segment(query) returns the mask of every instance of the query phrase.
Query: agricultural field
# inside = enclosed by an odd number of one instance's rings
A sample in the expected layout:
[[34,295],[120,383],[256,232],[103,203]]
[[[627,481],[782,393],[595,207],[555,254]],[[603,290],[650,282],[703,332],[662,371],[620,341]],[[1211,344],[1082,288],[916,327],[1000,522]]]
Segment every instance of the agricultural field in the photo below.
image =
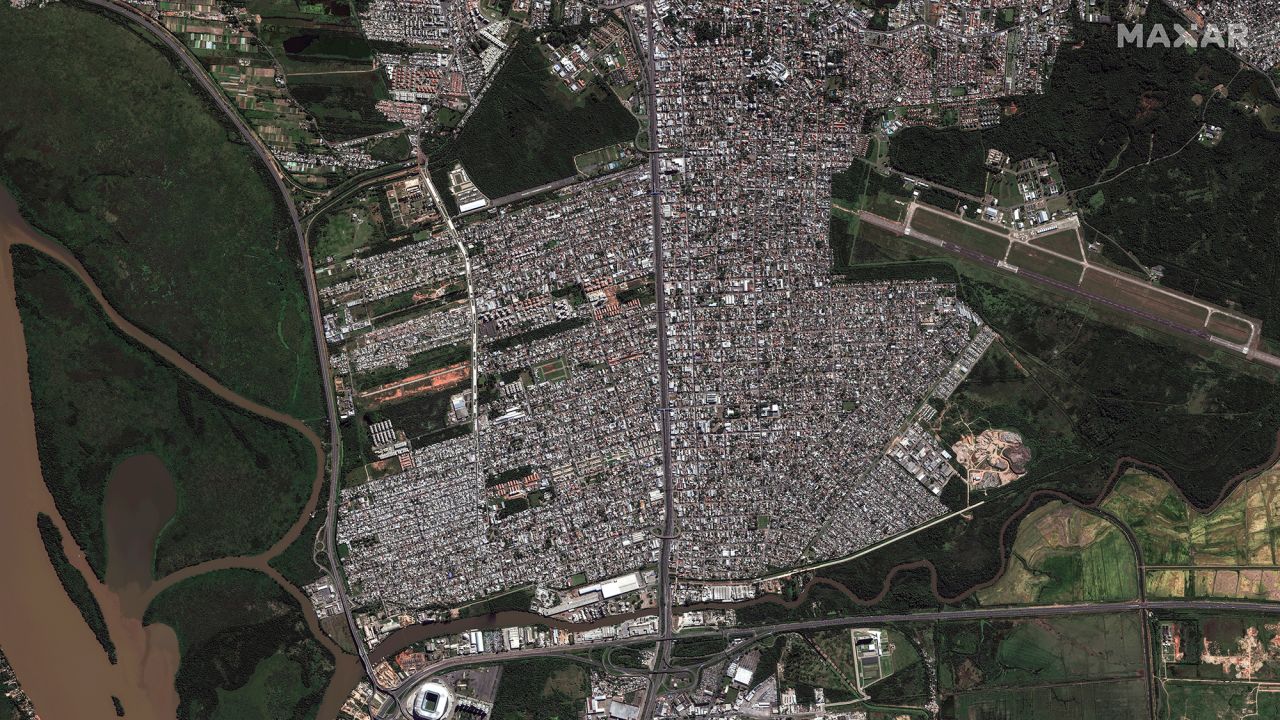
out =
[[[132,322],[160,338],[233,389],[274,408],[310,421],[323,416],[316,351],[288,216],[264,169],[246,144],[230,140],[234,131],[168,56],[137,33],[96,12],[64,3],[23,11],[0,5],[0,79],[6,90],[0,110],[0,176],[31,223],[75,252],[113,305]],[[77,97],[50,113],[49,97]]]
[[[1264,461],[1273,450],[1280,409],[1274,378],[1224,353],[1131,326],[1124,330],[1109,326],[1113,319],[1096,307],[1060,299],[1002,275],[948,259],[907,237],[884,242],[863,232],[856,247],[868,247],[864,266],[870,279],[891,270],[894,278],[926,273],[942,278],[946,269],[956,274],[960,297],[1001,335],[930,423],[948,447],[963,435],[994,428],[1017,431],[1033,454],[1023,479],[986,496],[986,503],[970,522],[934,526],[898,542],[894,552],[874,553],[816,571],[819,576],[839,582],[863,599],[878,595],[890,570],[905,558],[928,559],[937,567],[939,595],[953,598],[998,575],[1003,562],[996,552],[1002,525],[1037,489],[1052,488],[1088,504],[1099,500],[1117,460],[1128,455],[1160,466],[1198,507],[1214,502],[1227,479]],[[900,573],[880,607],[920,608],[938,605],[926,573]],[[838,593],[814,593],[805,605],[790,611],[751,608],[758,619],[813,617],[857,609]],[[946,488],[941,499],[955,510],[968,504],[963,486]]]
[[267,576],[252,570],[217,570],[181,582],[161,593],[147,610],[145,624],[168,624],[177,635],[181,657],[175,681],[180,703],[177,716],[191,720],[267,717],[306,720],[314,717],[334,668],[333,657],[310,633],[300,605]]
[[978,592],[978,600],[984,605],[1048,604],[1078,602],[1102,602],[1132,599],[1138,596],[1136,558],[1121,530],[1105,519],[1069,504],[1053,501],[1029,513],[1020,523],[1006,571],[995,584]]
[[1165,481],[1147,474],[1134,472],[1121,478],[1103,506],[1129,524],[1140,542],[1147,567],[1148,593],[1156,597],[1187,597],[1280,600],[1280,556],[1276,538],[1280,519],[1272,519],[1280,496],[1280,469],[1273,468],[1237,487],[1217,508],[1207,514],[1191,509]]
[[311,117],[282,84],[277,83],[278,69],[270,48],[259,41],[252,28],[238,20],[225,21],[211,15],[198,0],[165,0],[161,20],[167,29],[180,39],[216,80],[224,93],[259,137],[273,152],[295,158],[283,164],[296,180],[313,187],[327,186],[342,173],[337,158],[323,142]]
[[633,115],[625,109],[601,78],[591,82],[585,89],[575,94],[550,71],[548,60],[534,36],[526,34],[515,40],[511,54],[463,129],[432,154],[432,173],[439,188],[449,186],[443,175],[459,160],[476,186],[491,199],[576,175],[574,156],[609,146],[632,143],[639,127]]
[[27,343],[41,464],[61,516],[99,578],[105,573],[106,554],[103,509],[106,483],[116,465],[127,457],[148,452],[161,457],[177,488],[178,510],[157,541],[154,571],[159,575],[209,559],[264,551],[294,523],[309,496],[316,469],[314,449],[300,433],[223,402],[180,371],[118,334],[84,287],[65,269],[34,250],[15,246],[13,253],[17,298]]
[[550,720],[576,717],[584,710],[589,688],[589,676],[585,667],[570,660],[557,658],[538,658],[505,663],[491,715],[495,720]]

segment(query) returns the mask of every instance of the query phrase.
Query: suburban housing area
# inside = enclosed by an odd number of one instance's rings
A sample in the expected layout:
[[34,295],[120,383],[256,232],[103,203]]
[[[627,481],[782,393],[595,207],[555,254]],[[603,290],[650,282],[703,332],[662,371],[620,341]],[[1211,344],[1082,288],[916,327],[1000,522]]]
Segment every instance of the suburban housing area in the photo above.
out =
[[[0,43],[14,46],[13,110],[0,109],[5,259],[28,376],[37,482],[18,515],[87,633],[98,707],[123,717],[416,719],[887,718],[1239,718],[1280,716],[1280,562],[1273,500],[1280,483],[1280,248],[1274,167],[1280,159],[1280,7],[1275,0],[1126,3],[1103,0],[878,1],[254,0],[217,5],[181,0],[0,1]],[[85,137],[28,118],[44,99],[111,91],[137,132]],[[33,655],[19,635],[0,656],[1,719],[34,717],[50,687],[21,678]],[[1231,22],[1249,28],[1247,48],[1127,46],[1117,27],[1177,23],[1195,38]],[[137,84],[37,70],[74,65],[58,41],[83,34]],[[77,142],[76,163],[62,160],[54,141]],[[87,125],[89,101],[64,113]]]

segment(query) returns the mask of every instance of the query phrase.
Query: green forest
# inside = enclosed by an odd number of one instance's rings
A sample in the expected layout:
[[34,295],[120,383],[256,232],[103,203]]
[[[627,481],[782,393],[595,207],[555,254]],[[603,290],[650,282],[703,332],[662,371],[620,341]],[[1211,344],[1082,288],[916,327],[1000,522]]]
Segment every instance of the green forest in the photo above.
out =
[[15,9],[5,3],[0,10],[0,176],[30,223],[74,251],[115,309],[238,392],[274,408],[307,420],[321,418],[322,407],[317,356],[289,216],[262,164],[176,61],[144,34],[97,10],[59,2],[32,12]]
[[59,512],[96,573],[104,576],[106,560],[103,506],[107,481],[120,460],[148,452],[162,458],[176,485],[179,509],[157,540],[155,573],[159,576],[205,560],[264,551],[294,523],[309,496],[315,471],[315,451],[301,433],[226,403],[170,365],[116,331],[87,290],[66,269],[32,249],[18,246],[12,249],[18,305],[28,348],[31,386],[41,466]]
[[[980,196],[984,190],[986,149],[999,148],[1015,160],[1054,153],[1060,162],[1066,185],[1083,211],[1087,241],[1100,241],[1109,260],[1133,268],[1124,251],[1132,252],[1145,266],[1164,266],[1163,284],[1221,304],[1233,304],[1264,321],[1264,334],[1280,339],[1280,251],[1273,239],[1280,235],[1280,208],[1273,200],[1280,187],[1274,168],[1280,165],[1280,129],[1275,123],[1280,103],[1265,78],[1241,67],[1227,51],[1210,46],[1202,49],[1117,46],[1114,26],[1079,23],[1058,54],[1045,95],[1013,98],[1017,111],[993,128],[975,132],[913,128],[901,131],[891,142],[890,161],[894,167]],[[1202,123],[1224,129],[1218,145],[1197,141]],[[1172,23],[1178,20],[1159,4],[1151,5],[1145,21]]]
[[266,575],[251,570],[216,570],[184,581],[162,592],[147,611],[145,624],[161,623],[172,627],[178,638],[181,656],[176,682],[180,702],[178,720],[233,720],[270,717],[285,720],[309,720],[314,718],[334,668],[332,655],[312,636],[299,603]]
[[449,187],[446,175],[457,161],[461,161],[475,185],[491,199],[576,175],[573,157],[580,153],[634,140],[639,127],[635,119],[600,80],[575,95],[549,68],[548,61],[533,34],[523,34],[514,42],[510,55],[481,102],[460,132],[441,148],[429,154],[433,177],[439,188]]

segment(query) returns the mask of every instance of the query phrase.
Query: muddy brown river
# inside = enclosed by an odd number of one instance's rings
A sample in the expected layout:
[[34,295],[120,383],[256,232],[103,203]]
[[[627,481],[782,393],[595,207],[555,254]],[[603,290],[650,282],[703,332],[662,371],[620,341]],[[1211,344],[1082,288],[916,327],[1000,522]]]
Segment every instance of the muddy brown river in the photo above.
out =
[[108,553],[105,585],[120,598],[123,610],[131,617],[141,617],[146,608],[146,597],[151,586],[154,549],[161,530],[177,509],[177,496],[173,481],[160,458],[150,454],[132,456],[118,465],[108,481],[104,505],[104,515]]
[[[118,696],[130,720],[172,720],[179,702],[173,685],[179,659],[177,637],[164,625],[143,626],[142,617],[149,602],[158,592],[185,578],[220,568],[249,568],[268,573],[302,604],[310,630],[335,656],[336,671],[318,715],[323,720],[335,717],[344,697],[361,675],[358,660],[342,652],[321,630],[307,598],[269,566],[267,561],[293,543],[318,505],[325,464],[321,439],[300,421],[238,396],[161,342],[132,325],[107,304],[97,286],[69,252],[33,230],[20,215],[12,198],[0,187],[0,409],[0,457],[6,458],[0,515],[0,576],[9,580],[0,596],[0,644],[23,686],[44,720],[115,718],[111,698]],[[26,348],[16,303],[10,246],[17,243],[33,246],[60,261],[86,285],[117,327],[226,401],[289,426],[307,436],[317,454],[317,475],[305,510],[287,534],[262,555],[219,559],[184,569],[158,580],[151,578],[155,540],[176,508],[176,493],[167,469],[155,455],[137,455],[118,464],[108,481],[104,510],[108,552],[106,583],[98,582],[62,521],[41,476],[27,370]],[[118,664],[112,665],[64,591],[46,556],[34,519],[41,511],[52,517],[62,533],[65,552],[89,584],[100,606],[118,655]]]
[[[7,196],[0,198],[0,408],[0,456],[5,457],[4,498],[0,508],[0,576],[9,580],[0,596],[0,644],[42,718],[114,718],[111,696],[119,697],[130,718],[173,719],[177,704],[173,680],[179,658],[176,637],[168,627],[143,628],[140,617],[127,617],[116,595],[97,582],[58,514],[40,472],[27,371],[25,344],[16,304],[9,245],[16,241],[26,241],[31,234]],[[66,554],[87,579],[102,609],[118,652],[119,664],[112,665],[66,594],[46,556],[34,519],[40,511],[55,519],[63,535]]]

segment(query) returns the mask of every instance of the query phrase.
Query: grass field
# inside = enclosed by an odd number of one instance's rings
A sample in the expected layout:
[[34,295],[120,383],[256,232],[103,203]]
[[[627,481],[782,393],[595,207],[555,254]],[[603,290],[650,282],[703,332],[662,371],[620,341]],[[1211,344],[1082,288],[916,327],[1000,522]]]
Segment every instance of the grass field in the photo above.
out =
[[1280,712],[1276,709],[1274,700],[1263,699],[1260,704],[1255,698],[1256,685],[1249,683],[1199,683],[1179,682],[1175,680],[1163,684],[1162,699],[1169,711],[1170,717],[1200,720],[1233,720],[1246,717],[1262,720],[1280,718]]
[[1251,339],[1251,329],[1249,324],[1236,317],[1215,311],[1210,314],[1209,322],[1206,327],[1207,330],[1217,336],[1242,345]]
[[577,174],[573,156],[612,145],[630,143],[638,132],[637,122],[607,87],[593,84],[575,96],[549,70],[548,61],[532,35],[525,34],[516,40],[507,60],[481,102],[458,135],[449,140],[447,145],[430,155],[430,164],[438,186],[448,187],[443,177],[456,161],[461,161],[475,185],[491,199]]
[[1171,626],[1179,640],[1180,655],[1171,657],[1162,652],[1159,675],[1170,680],[1225,682],[1243,681],[1275,683],[1280,679],[1280,627],[1267,614],[1240,612],[1226,614],[1210,612],[1179,611],[1160,614],[1161,626]]
[[179,509],[160,535],[156,550],[156,573],[163,574],[204,560],[265,550],[292,525],[309,495],[315,471],[313,448],[299,433],[224,403],[176,369],[116,333],[91,296],[66,270],[33,250],[16,246],[13,251],[17,297],[27,343],[41,464],[60,513],[97,574],[104,575],[106,558],[103,512],[104,488],[114,466],[126,457],[149,452],[162,458],[176,485]]
[[[953,217],[917,205],[911,220],[911,230],[980,254],[988,260],[1005,260],[1023,272],[1001,278],[1003,282],[1022,282],[1030,293],[1087,303],[1096,310],[1116,318],[1116,323],[1128,327],[1136,324],[1162,331],[1182,335],[1201,332],[1211,311],[1191,298],[1128,275],[1120,275],[1052,254],[1031,244],[1016,242]],[[889,248],[888,252],[901,256],[949,255],[958,268],[986,278],[1003,274],[990,268],[990,263],[967,257],[953,248],[941,248],[884,229],[867,227],[847,208],[838,202],[833,208],[832,248],[837,263],[846,256],[858,260],[856,249],[861,241]],[[1217,320],[1208,328],[1222,337],[1239,343],[1249,338],[1249,324],[1243,319],[1221,310],[1213,313]],[[847,223],[844,233],[836,231],[840,222]],[[1076,286],[1087,298],[1074,292]]]
[[1076,602],[1100,602],[1124,600],[1137,597],[1136,558],[1120,530],[1103,518],[1062,502],[1054,501],[1032,511],[1020,522],[1007,570],[997,584],[978,592],[979,601],[984,605],[1042,604]]
[[247,0],[246,8],[261,19],[256,29],[258,37],[284,69],[291,94],[316,120],[322,135],[330,141],[341,141],[376,134],[400,126],[384,118],[375,108],[376,101],[391,98],[382,72],[373,68],[373,51],[345,2],[326,4],[304,4],[274,0]]
[[779,688],[796,688],[798,701],[802,703],[813,702],[815,688],[822,688],[832,699],[856,696],[855,678],[844,674],[823,656],[813,642],[801,636],[791,636],[781,658],[780,666]]
[[[1247,315],[1261,318],[1270,336],[1280,331],[1280,285],[1274,281],[1278,252],[1272,239],[1280,235],[1280,207],[1269,201],[1271,171],[1280,156],[1280,133],[1275,125],[1277,97],[1259,73],[1243,70],[1227,50],[1207,47],[1190,54],[1183,48],[1117,47],[1114,29],[1101,24],[1077,22],[1069,31],[1074,41],[1057,54],[1046,94],[1016,97],[1017,111],[995,127],[975,132],[910,127],[895,135],[890,151],[894,167],[977,194],[983,190],[985,152],[994,147],[1017,159],[1056,154],[1066,187],[1088,199],[1086,241],[1110,237],[1103,251],[1113,262],[1132,268],[1126,250],[1147,266],[1162,265],[1166,271],[1162,284],[1220,304],[1233,299]],[[1203,122],[1225,129],[1223,141],[1212,147],[1193,141]],[[1148,7],[1144,23],[1169,25],[1184,20],[1166,7]],[[1218,86],[1226,90],[1228,99],[1210,99]],[[1250,112],[1240,103],[1253,101],[1262,111]],[[1119,177],[1123,178],[1094,188],[1094,183]]]
[[0,5],[0,81],[6,92],[0,107],[0,176],[33,224],[74,250],[117,310],[238,391],[275,408],[309,420],[323,416],[316,353],[292,236],[285,210],[257,160],[170,57],[127,27],[79,6],[60,3],[26,12]]
[[691,658],[711,655],[722,651],[727,647],[727,642],[723,636],[717,635],[679,637],[672,646],[672,656],[678,658]]
[[180,704],[177,716],[183,720],[235,720],[262,717],[301,720],[314,718],[334,666],[330,653],[311,636],[298,603],[264,574],[246,570],[219,570],[186,580],[164,591],[153,602],[145,618],[147,624],[162,623],[173,628],[179,641],[180,659],[176,681]]
[[1092,268],[1086,271],[1080,286],[1084,290],[1109,300],[1140,309],[1184,326],[1195,329],[1204,327],[1208,313],[1202,306],[1190,301],[1133,280],[1105,274]]
[[314,237],[312,253],[317,266],[328,263],[331,257],[333,262],[339,262],[351,257],[360,248],[385,238],[382,220],[364,203],[352,203],[326,213],[310,234]]
[[[933,657],[932,643],[933,635],[932,628],[910,628],[904,625],[885,629],[887,641],[893,646],[888,666],[893,671],[868,686],[864,681],[863,689],[875,704],[884,705],[908,706],[925,704],[929,700],[932,680],[929,676],[930,670],[923,661],[915,641],[929,645],[928,654]],[[912,639],[906,634],[911,633]]]
[[1078,284],[1084,268],[1082,264],[1053,255],[1025,243],[1016,242],[1011,245],[1008,255],[1007,262],[1012,265],[1029,270],[1057,281],[1073,286]]
[[636,645],[610,648],[606,648],[603,652],[603,656],[608,658],[609,664],[620,667],[635,669],[649,669],[649,659],[655,654],[653,645]]
[[918,207],[911,219],[911,229],[939,239],[957,244],[993,259],[1000,260],[1004,258],[1010,242],[1006,236],[995,231],[986,231],[952,216],[948,216],[923,207]]
[[1078,231],[1074,228],[1035,236],[1030,240],[1031,244],[1047,249],[1077,260],[1083,260]]
[[962,696],[970,692],[1135,678],[1136,669],[1143,667],[1143,646],[1140,620],[1135,614],[1119,614],[1004,621],[953,622],[937,624],[935,632],[938,649],[939,692],[946,696]]
[[[879,594],[888,571],[906,558],[932,560],[937,566],[939,593],[952,597],[994,577],[1003,563],[995,551],[1003,523],[1036,489],[1053,488],[1089,503],[1098,498],[1118,458],[1128,455],[1159,464],[1197,505],[1214,501],[1227,479],[1269,457],[1280,421],[1280,403],[1274,378],[1226,353],[1129,324],[1117,330],[1121,320],[1101,308],[1060,298],[999,273],[940,255],[939,251],[913,239],[860,233],[850,252],[872,280],[885,267],[902,277],[946,267],[958,278],[960,297],[1001,335],[1002,341],[992,347],[932,422],[948,446],[964,433],[997,427],[1018,431],[1033,454],[1025,477],[992,495],[969,523],[941,524],[898,542],[893,551],[871,554],[817,571],[819,575],[840,582],[864,599]],[[816,592],[807,604],[790,612],[760,607],[743,611],[753,620],[822,616],[855,609],[838,594]],[[902,572],[880,607],[923,608],[937,605],[927,580]],[[967,502],[962,486],[945,490],[942,500],[957,509]],[[992,549],[988,552],[970,552],[973,547]]]
[[854,651],[851,634],[848,630],[840,629],[809,634],[808,639],[824,658],[839,677],[848,679],[851,683],[857,676],[857,661]]
[[573,661],[554,658],[539,658],[505,663],[491,715],[495,720],[562,720],[579,717],[585,707],[589,686],[587,669]]
[[421,394],[404,401],[382,406],[368,414],[370,423],[383,419],[390,419],[397,430],[403,431],[416,444],[421,438],[444,429],[449,425],[448,420],[451,396],[466,389],[460,385],[443,390]]
[[1145,681],[1131,679],[1119,679],[1102,682],[1050,688],[1004,689],[964,693],[954,699],[955,717],[979,720],[1000,720],[1027,717],[1028,709],[1034,708],[1034,718],[1049,720],[1107,720],[1144,717],[1147,712]]

